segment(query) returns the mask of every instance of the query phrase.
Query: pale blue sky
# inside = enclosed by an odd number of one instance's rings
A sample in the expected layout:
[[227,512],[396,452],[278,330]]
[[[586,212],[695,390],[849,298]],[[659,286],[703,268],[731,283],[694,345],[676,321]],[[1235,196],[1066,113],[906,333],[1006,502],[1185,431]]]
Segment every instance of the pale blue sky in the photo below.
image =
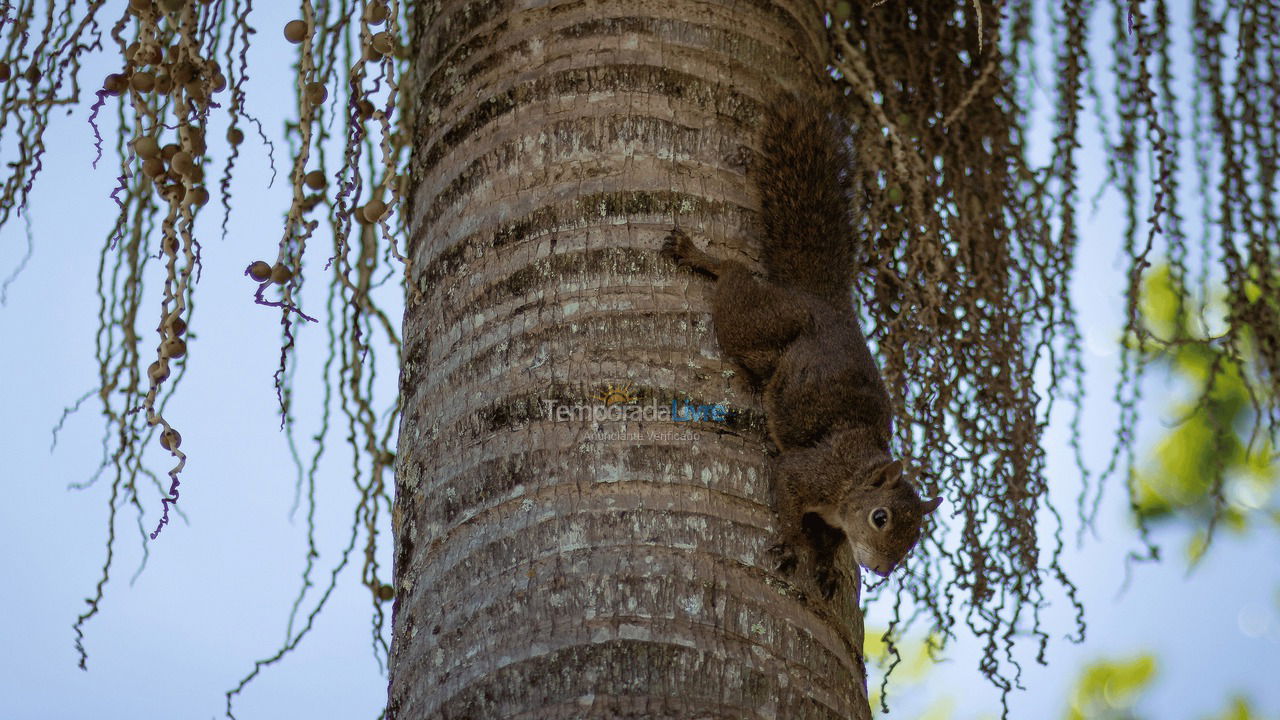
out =
[[[249,260],[273,256],[287,195],[282,183],[267,191],[265,158],[240,160],[236,210],[226,242],[217,239],[218,211],[202,219],[205,267],[198,294],[188,376],[168,415],[181,430],[189,460],[182,505],[192,524],[175,521],[151,547],[150,565],[131,588],[128,581],[142,554],[130,514],[122,516],[115,569],[100,616],[87,626],[90,672],[78,670],[70,626],[91,591],[104,555],[106,484],[78,494],[65,488],[91,475],[100,455],[101,419],[92,405],[68,422],[56,453],[49,453],[50,431],[63,409],[96,383],[94,275],[101,239],[114,216],[111,169],[90,170],[93,148],[85,106],[66,118],[57,113],[47,138],[50,151],[31,207],[36,253],[0,311],[0,371],[6,403],[0,414],[6,501],[0,508],[0,642],[0,720],[222,716],[224,692],[280,643],[305,553],[303,525],[286,521],[293,498],[293,475],[270,384],[277,357],[278,313],[251,304],[253,286],[240,274]],[[1201,569],[1188,579],[1179,561],[1139,568],[1129,592],[1119,595],[1125,556],[1135,545],[1120,491],[1108,491],[1096,538],[1068,552],[1066,563],[1088,611],[1089,636],[1081,647],[1059,639],[1072,630],[1067,608],[1058,601],[1047,620],[1056,637],[1044,669],[1023,652],[1026,691],[1013,696],[1014,718],[1057,717],[1076,669],[1086,660],[1153,649],[1161,656],[1161,679],[1144,709],[1150,718],[1199,718],[1218,708],[1230,692],[1245,691],[1272,717],[1280,717],[1280,612],[1280,539],[1275,532],[1243,545],[1224,534]],[[261,676],[237,701],[239,718],[311,717],[374,718],[385,697],[385,684],[370,651],[368,597],[351,567],[314,632],[293,655]],[[1121,225],[1116,202],[1106,202],[1087,222],[1074,291],[1089,349],[1088,455],[1097,466],[1114,434],[1115,411],[1109,400],[1116,358],[1109,349],[1120,322],[1120,276],[1115,232]],[[292,92],[287,56],[275,30],[285,22],[281,3],[256,9],[257,40],[250,99],[271,133],[280,133],[280,98]],[[927,696],[950,695],[965,701],[956,718],[971,718],[997,709],[997,693],[977,674],[973,644],[961,642]],[[344,464],[335,454],[321,476],[319,518],[325,567],[345,540],[355,499]],[[1072,507],[1077,485],[1059,428],[1050,433],[1051,487],[1062,507]],[[12,222],[0,236],[0,275],[7,275],[23,253],[22,224]],[[301,338],[304,364],[298,378],[314,377],[325,337],[314,327]],[[1085,189],[1099,184],[1100,156],[1083,155]],[[891,717],[912,718],[924,699],[905,697]],[[1261,637],[1242,630],[1241,615],[1264,617]],[[315,417],[314,401],[301,397],[299,416]],[[147,496],[148,530],[159,503]],[[1161,406],[1159,379],[1148,394]],[[886,617],[873,609],[869,627]]]

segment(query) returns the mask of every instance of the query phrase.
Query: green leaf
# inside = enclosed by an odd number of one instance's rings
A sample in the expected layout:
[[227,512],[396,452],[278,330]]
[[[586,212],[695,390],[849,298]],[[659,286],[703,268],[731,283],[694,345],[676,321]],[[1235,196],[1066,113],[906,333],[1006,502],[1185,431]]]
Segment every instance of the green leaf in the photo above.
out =
[[1107,720],[1133,717],[1131,710],[1149,687],[1157,672],[1156,661],[1151,653],[1143,653],[1131,658],[1116,660],[1098,660],[1086,666],[1077,680],[1066,716],[1070,720]]
[[1251,703],[1245,698],[1237,696],[1231,699],[1227,708],[1220,714],[1213,716],[1212,720],[1261,720],[1261,716],[1257,715],[1252,707]]
[[[1172,344],[1149,343],[1143,347],[1146,360],[1167,369],[1166,387],[1171,398],[1167,413],[1172,423],[1130,480],[1135,518],[1143,522],[1181,522],[1201,531],[1192,538],[1185,552],[1191,565],[1199,561],[1207,550],[1204,531],[1210,518],[1217,517],[1225,528],[1243,534],[1255,523],[1269,519],[1280,525],[1280,511],[1272,506],[1280,480],[1280,465],[1274,461],[1274,448],[1265,440],[1250,448],[1247,434],[1257,421],[1245,374],[1256,373],[1217,343],[1204,337],[1200,316],[1202,312],[1166,264],[1151,268],[1144,277],[1140,305],[1144,326],[1160,339]],[[1206,313],[1220,312],[1225,292],[1219,290]],[[1254,303],[1280,303],[1255,293],[1249,297]],[[1254,268],[1246,282],[1256,286],[1260,271]],[[1247,347],[1253,339],[1247,334],[1239,339]],[[1250,357],[1248,347],[1240,348],[1240,356]],[[1128,347],[1137,349],[1136,340],[1127,338]],[[1266,387],[1266,383],[1253,380],[1253,387]],[[1265,405],[1270,398],[1255,398]]]

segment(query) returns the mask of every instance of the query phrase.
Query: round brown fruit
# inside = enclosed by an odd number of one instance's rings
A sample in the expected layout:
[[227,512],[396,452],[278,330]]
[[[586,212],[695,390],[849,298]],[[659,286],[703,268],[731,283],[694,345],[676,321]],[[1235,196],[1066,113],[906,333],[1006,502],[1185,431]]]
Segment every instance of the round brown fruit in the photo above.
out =
[[178,151],[171,157],[171,165],[173,170],[183,175],[189,176],[194,171],[195,167],[194,160],[191,154],[185,151]]
[[366,221],[370,223],[375,223],[381,220],[387,209],[386,204],[382,201],[378,199],[371,199],[362,209],[362,213]]
[[186,85],[196,78],[197,70],[193,64],[186,61],[182,61],[175,65],[171,73],[175,83],[182,85]]
[[293,273],[287,266],[282,263],[277,263],[271,268],[270,275],[271,282],[282,285],[288,282],[293,277]]
[[166,172],[163,161],[158,157],[153,157],[155,156],[144,159],[142,166],[143,173],[154,180]]
[[160,147],[154,136],[142,136],[133,142],[135,151],[140,157],[147,158],[156,158],[161,152]]
[[159,63],[162,59],[160,49],[153,45],[149,45],[140,48],[134,55],[134,59],[137,63],[145,65],[154,65]]
[[326,180],[322,171],[318,170],[314,170],[304,174],[303,181],[311,190],[322,190],[326,185]]
[[113,96],[118,96],[129,87],[129,80],[125,75],[117,73],[113,73],[106,76],[103,85],[105,92]]
[[156,83],[154,74],[147,71],[139,71],[132,74],[131,83],[133,89],[141,93],[147,93],[152,91],[155,87]]
[[373,35],[371,39],[371,47],[381,55],[389,55],[393,53],[394,49],[394,45],[391,34],[385,31],[381,31]]
[[160,352],[161,357],[167,359],[176,359],[184,357],[186,353],[186,348],[185,341],[179,338],[174,337],[166,340],[161,343]]
[[292,20],[284,25],[284,37],[290,42],[296,44],[302,43],[306,36],[308,31],[308,27],[306,22],[302,20]]
[[148,369],[148,377],[152,384],[157,384],[161,383],[169,377],[170,373],[167,361],[159,360],[152,363]]
[[250,277],[259,282],[265,282],[271,279],[272,273],[272,266],[261,260],[252,262],[247,271]]
[[314,105],[320,105],[327,99],[328,95],[327,89],[323,83],[317,82],[313,82],[306,85],[305,94],[308,101]]
[[368,23],[372,25],[379,25],[386,21],[389,14],[389,10],[385,2],[373,2],[368,7],[366,11],[366,18]]
[[181,443],[181,436],[179,432],[171,427],[162,431],[160,438],[160,443],[163,448],[172,452],[178,449]]

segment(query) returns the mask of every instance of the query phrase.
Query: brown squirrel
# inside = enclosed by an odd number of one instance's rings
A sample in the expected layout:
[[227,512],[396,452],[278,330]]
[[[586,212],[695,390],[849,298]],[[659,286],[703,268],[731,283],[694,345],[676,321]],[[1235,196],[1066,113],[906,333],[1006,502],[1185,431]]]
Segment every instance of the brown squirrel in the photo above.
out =
[[666,239],[663,252],[679,263],[716,280],[712,317],[719,346],[744,369],[752,384],[762,391],[768,434],[778,453],[773,462],[775,501],[782,541],[771,548],[780,570],[789,572],[796,564],[795,549],[807,540],[814,551],[818,586],[830,598],[837,582],[831,566],[838,544],[847,538],[857,563],[884,577],[903,559],[919,539],[924,517],[938,508],[942,498],[921,500],[899,461],[891,457],[892,405],[853,309],[851,287],[855,267],[849,155],[842,130],[830,109],[788,96],[766,105],[761,153],[748,164],[762,202],[764,280],[754,277],[743,264],[704,253],[677,226]]

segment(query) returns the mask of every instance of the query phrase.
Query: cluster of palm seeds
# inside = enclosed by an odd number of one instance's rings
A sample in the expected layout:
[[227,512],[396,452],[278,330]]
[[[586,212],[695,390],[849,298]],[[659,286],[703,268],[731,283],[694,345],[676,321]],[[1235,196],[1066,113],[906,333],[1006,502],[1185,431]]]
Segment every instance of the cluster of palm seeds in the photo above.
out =
[[[323,108],[330,96],[324,78],[327,73],[323,56],[333,51],[331,38],[324,32],[317,33],[317,9],[306,1],[302,5],[304,17],[286,22],[282,34],[289,43],[300,46],[300,60],[298,68],[299,110],[300,122],[295,127],[302,150],[295,158],[292,179],[295,192],[278,259],[274,264],[263,260],[253,261],[245,273],[259,283],[287,284],[294,275],[293,269],[300,261],[301,252],[316,225],[301,218],[332,199],[325,196],[329,181],[323,169],[308,166],[313,145],[323,141],[325,134],[318,127]],[[359,126],[347,148],[348,162],[360,152],[359,144],[367,135],[362,126],[366,122],[377,119],[385,121],[390,113],[379,108],[358,89],[365,74],[364,64],[404,58],[404,49],[390,29],[381,29],[394,21],[397,9],[384,0],[374,0],[365,5],[362,13],[360,55],[351,74],[350,121]],[[361,225],[377,223],[387,218],[389,208],[376,184],[375,189],[363,204],[349,209],[340,205],[335,209]],[[349,232],[349,224],[335,229],[341,239]],[[394,177],[395,160],[392,156],[390,177]]]
[[[403,0],[369,0],[335,3],[300,1],[300,14],[281,27],[282,38],[296,47],[297,122],[290,124],[292,198],[275,258],[254,259],[244,273],[258,284],[257,302],[282,308],[283,347],[275,378],[286,428],[291,430],[288,352],[294,347],[293,314],[310,319],[292,303],[301,291],[303,255],[322,222],[328,223],[334,246],[326,265],[331,274],[329,302],[330,365],[337,376],[326,381],[341,395],[351,449],[371,460],[368,468],[357,468],[355,480],[362,496],[354,527],[365,536],[361,581],[371,592],[373,603],[372,639],[376,656],[386,657],[387,647],[383,633],[386,616],[380,605],[394,598],[397,590],[381,576],[376,537],[391,508],[390,484],[384,480],[394,463],[394,417],[372,405],[376,345],[370,340],[382,334],[398,352],[397,324],[373,302],[370,293],[389,276],[387,270],[404,262],[394,237],[404,226],[394,211],[406,189],[407,135],[400,130],[409,121],[410,105],[400,91],[400,79],[408,53],[403,41]],[[295,611],[299,609],[315,568],[309,554]],[[325,162],[335,144],[342,145],[340,163]],[[264,299],[263,291],[275,287],[282,294],[278,301]],[[329,133],[334,124],[343,130],[336,139]],[[314,527],[308,524],[308,543],[314,542]],[[328,406],[321,423],[329,427]]]
[[[54,108],[79,104],[83,90],[92,95],[89,123],[100,161],[113,132],[117,185],[111,195],[120,211],[99,252],[98,392],[106,422],[101,473],[111,476],[112,498],[126,498],[142,514],[138,480],[150,481],[162,498],[163,515],[150,534],[153,539],[177,509],[179,474],[186,464],[181,435],[165,416],[165,407],[187,370],[195,287],[202,266],[196,218],[211,205],[222,204],[222,237],[227,240],[236,162],[265,157],[275,180],[277,140],[249,110],[250,39],[294,49],[297,104],[284,128],[291,161],[286,177],[292,191],[274,256],[250,262],[244,272],[256,282],[255,302],[280,310],[282,334],[276,390],[284,426],[292,434],[292,356],[298,319],[315,320],[301,310],[306,247],[327,224],[333,245],[311,276],[328,278],[328,345],[331,355],[324,380],[347,422],[344,437],[363,464],[355,472],[361,498],[353,530],[365,534],[363,583],[373,592],[375,650],[385,657],[381,603],[393,597],[396,589],[380,577],[375,538],[391,507],[390,489],[384,478],[394,462],[395,407],[375,407],[373,368],[381,346],[400,352],[396,326],[370,295],[389,280],[403,279],[404,259],[395,242],[403,223],[396,210],[405,192],[408,143],[401,127],[412,126],[411,105],[399,85],[408,55],[405,40],[410,5],[401,0],[296,0],[297,15],[274,32],[261,34],[252,26],[253,0],[118,0],[84,3],[73,0],[15,0],[0,11],[0,132],[6,159],[0,179],[0,226],[24,211],[46,149],[44,134]],[[75,626],[83,664],[82,627],[95,614],[111,569],[113,534],[98,589]],[[106,49],[112,69],[81,85],[85,57]],[[331,424],[326,401],[317,453],[306,480],[310,484]],[[175,461],[163,475],[147,469],[156,448]],[[309,553],[302,586],[311,588],[314,553]],[[112,525],[122,504],[112,500],[108,509]],[[156,296],[142,292],[143,282],[159,285]],[[298,494],[314,503],[313,487],[304,492]],[[214,160],[226,163],[215,179]],[[315,529],[308,521],[308,540],[313,543]]]
[[129,0],[126,14],[112,35],[119,40],[122,28],[133,25],[133,40],[122,47],[123,68],[106,76],[97,94],[100,104],[108,98],[120,98],[133,112],[133,131],[123,176],[136,178],[129,201],[148,206],[154,201],[162,210],[160,249],[166,276],[155,355],[145,374],[150,387],[141,399],[147,425],[159,429],[159,446],[179,459],[170,472],[171,481],[164,505],[164,513],[152,536],[156,536],[167,522],[169,506],[177,500],[178,472],[186,462],[180,449],[181,435],[166,419],[158,401],[162,385],[171,377],[171,365],[187,356],[186,329],[190,310],[187,301],[199,262],[199,247],[193,235],[195,213],[210,201],[205,168],[208,150],[204,131],[216,96],[227,91],[228,80],[211,47],[205,45],[200,21],[213,3],[203,0]]
[[[151,179],[161,197],[173,203],[202,206],[210,200],[209,191],[203,186],[205,175],[203,164],[207,149],[202,124],[216,95],[226,90],[229,81],[215,58],[204,56],[193,31],[198,18],[194,0],[129,0],[129,11],[136,23],[138,38],[124,48],[125,67],[119,72],[108,74],[101,89],[108,96],[128,95],[134,108],[151,124],[150,129],[133,140],[132,147],[142,172]],[[165,101],[171,104],[180,120],[176,133],[166,140],[162,135]],[[209,0],[201,0],[200,5],[210,5]]]

